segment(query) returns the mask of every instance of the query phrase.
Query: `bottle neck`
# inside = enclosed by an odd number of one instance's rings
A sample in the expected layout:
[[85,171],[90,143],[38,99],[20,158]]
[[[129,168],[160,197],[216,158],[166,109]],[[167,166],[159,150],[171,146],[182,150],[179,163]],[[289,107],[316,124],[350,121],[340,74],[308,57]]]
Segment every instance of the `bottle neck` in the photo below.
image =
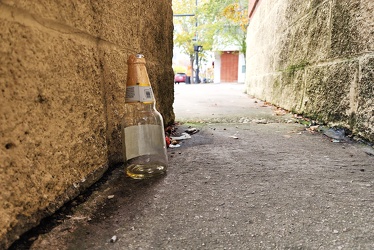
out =
[[145,64],[145,60],[143,56],[139,55],[140,56],[131,55],[128,60],[128,70],[126,88],[126,92],[125,103],[140,103],[141,105],[136,106],[142,106],[151,108],[155,109],[155,100],[153,92],[147,72]]

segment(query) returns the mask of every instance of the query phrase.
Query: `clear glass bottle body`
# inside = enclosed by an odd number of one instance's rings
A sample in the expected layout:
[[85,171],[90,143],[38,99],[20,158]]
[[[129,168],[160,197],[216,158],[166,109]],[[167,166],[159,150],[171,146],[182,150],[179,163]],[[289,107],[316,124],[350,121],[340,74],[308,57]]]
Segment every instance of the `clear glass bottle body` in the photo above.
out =
[[122,121],[122,137],[123,153],[126,166],[126,174],[132,178],[137,179],[142,179],[149,178],[165,174],[167,169],[168,163],[166,148],[165,135],[163,121],[161,114],[156,110],[154,97],[145,66],[145,58],[141,55],[138,55],[129,57],[128,64],[128,74],[126,92],[125,114]]
[[167,169],[168,161],[167,156],[163,122],[161,114],[155,109],[153,104],[133,103],[134,104],[128,104],[127,110],[132,110],[132,115],[125,116],[122,125],[123,149],[125,157],[126,167],[126,174],[132,178],[137,179],[142,179],[149,178],[165,174]]

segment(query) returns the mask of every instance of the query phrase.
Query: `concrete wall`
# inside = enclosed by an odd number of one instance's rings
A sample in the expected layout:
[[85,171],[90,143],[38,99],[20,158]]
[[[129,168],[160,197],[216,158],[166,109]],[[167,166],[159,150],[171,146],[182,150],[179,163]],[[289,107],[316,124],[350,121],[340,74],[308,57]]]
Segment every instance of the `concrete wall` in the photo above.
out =
[[263,0],[258,3],[257,8],[252,17],[248,28],[247,45],[247,92],[274,104],[319,120],[346,127],[374,142],[374,2],[369,0]]
[[159,111],[164,115],[165,124],[174,120],[173,106],[172,35],[173,30],[171,0],[138,0],[130,1],[108,0],[99,1],[21,0],[17,1],[1,0],[0,5],[0,220],[0,249],[6,248],[21,234],[39,223],[40,219],[52,213],[83,190],[98,180],[108,167],[122,161],[120,126],[120,120],[124,113],[125,84],[127,71],[127,59],[130,54],[141,52],[146,56],[148,71],[156,97]]
[[214,52],[214,83],[220,83],[221,81],[221,52],[217,51],[219,52]]
[[246,69],[245,71],[246,66],[245,59],[245,55],[242,53],[239,54],[238,71],[238,83],[245,83],[246,73]]

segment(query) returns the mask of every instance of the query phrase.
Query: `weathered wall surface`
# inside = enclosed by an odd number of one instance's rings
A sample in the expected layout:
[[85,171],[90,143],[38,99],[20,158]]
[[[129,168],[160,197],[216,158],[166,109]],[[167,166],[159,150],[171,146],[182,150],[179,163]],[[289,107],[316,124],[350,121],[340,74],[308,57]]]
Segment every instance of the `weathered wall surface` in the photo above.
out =
[[248,27],[247,46],[247,93],[292,111],[326,122],[346,127],[374,142],[374,2],[370,0],[268,0],[260,1]]
[[92,1],[86,0],[78,1],[40,0],[34,1],[22,0],[18,1],[2,0],[0,4],[0,216],[0,249],[6,248],[22,233],[39,223],[40,219],[52,213],[64,203],[95,182],[111,164],[115,164],[122,161],[120,123],[124,111],[123,107],[128,55],[140,52],[144,54],[148,63],[149,74],[155,94],[159,111],[163,114],[166,124],[174,120],[173,107],[172,34],[173,30],[171,0],[146,0],[124,1],[114,0]]

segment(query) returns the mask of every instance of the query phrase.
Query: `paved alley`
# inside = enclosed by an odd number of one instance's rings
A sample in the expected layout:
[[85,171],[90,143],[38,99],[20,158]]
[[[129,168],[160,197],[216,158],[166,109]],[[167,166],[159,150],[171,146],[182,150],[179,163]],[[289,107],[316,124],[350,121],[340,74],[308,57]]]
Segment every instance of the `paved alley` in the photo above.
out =
[[158,179],[144,181],[132,180],[125,176],[123,166],[114,167],[96,186],[69,204],[46,222],[47,226],[30,233],[23,239],[23,244],[16,245],[11,249],[21,249],[26,246],[31,249],[207,249],[374,249],[374,159],[373,148],[365,144],[354,142],[348,138],[333,139],[304,126],[292,115],[246,95],[243,84],[175,84],[175,106],[176,120],[182,122],[177,127],[178,133],[192,127],[200,131],[179,142],[180,147],[168,149],[170,165],[167,175]]

